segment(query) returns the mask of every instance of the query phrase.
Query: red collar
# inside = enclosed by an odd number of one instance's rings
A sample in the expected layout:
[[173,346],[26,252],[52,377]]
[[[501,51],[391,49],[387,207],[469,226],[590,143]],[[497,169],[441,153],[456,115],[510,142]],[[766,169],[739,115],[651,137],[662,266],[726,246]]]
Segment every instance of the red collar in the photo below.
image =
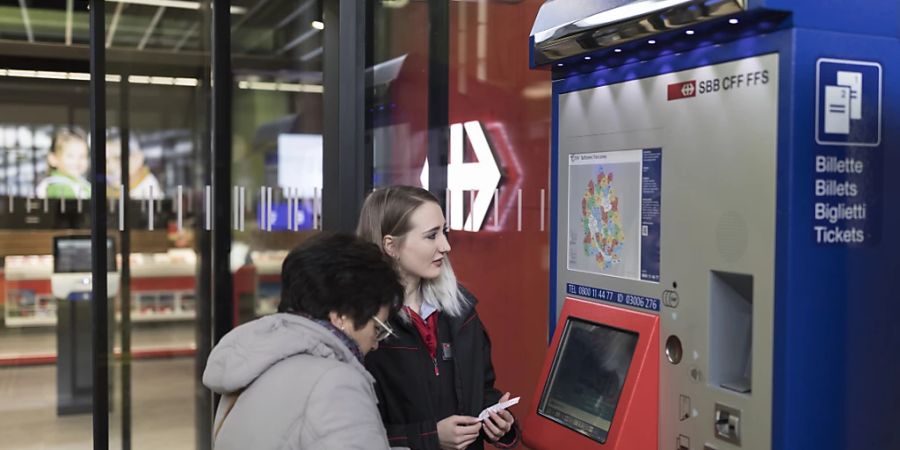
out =
[[419,314],[407,306],[404,309],[414,325],[426,346],[432,359],[436,358],[437,338],[437,331],[439,310],[432,313],[428,318],[423,320]]

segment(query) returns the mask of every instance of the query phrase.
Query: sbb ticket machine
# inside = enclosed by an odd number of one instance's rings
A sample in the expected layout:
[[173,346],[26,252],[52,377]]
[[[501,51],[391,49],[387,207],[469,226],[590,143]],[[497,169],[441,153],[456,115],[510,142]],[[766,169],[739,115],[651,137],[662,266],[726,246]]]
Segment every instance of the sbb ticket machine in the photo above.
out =
[[[57,414],[63,415],[91,413],[93,389],[99,388],[93,385],[93,356],[92,341],[93,323],[91,306],[94,300],[92,296],[92,280],[91,236],[56,236],[53,243],[53,272],[51,276],[51,288],[57,304]],[[119,275],[116,271],[116,256],[113,239],[107,239],[107,257],[108,265],[107,286],[110,308],[108,316],[113,325],[113,299],[118,295]],[[106,354],[112,359],[111,345]],[[115,329],[110,325],[109,330]]]
[[900,383],[897,278],[900,273],[900,176],[900,13],[897,1],[821,2],[806,0],[676,0],[666,1],[574,0],[544,2],[531,35],[532,65],[550,69],[552,84],[550,350],[523,429],[525,444],[536,450],[582,449],[589,450],[819,450],[900,448]]

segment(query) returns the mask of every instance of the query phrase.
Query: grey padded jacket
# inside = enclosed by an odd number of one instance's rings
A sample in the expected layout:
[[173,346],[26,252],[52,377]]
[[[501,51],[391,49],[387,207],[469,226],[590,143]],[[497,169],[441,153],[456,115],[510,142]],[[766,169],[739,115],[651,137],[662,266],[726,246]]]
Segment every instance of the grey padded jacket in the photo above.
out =
[[[324,327],[308,319],[295,315],[282,313],[264,317],[242,325],[229,332],[211,352],[203,377],[203,383],[214,392],[225,395],[216,414],[214,446],[215,450],[248,449],[260,450],[277,449],[328,450],[385,450],[389,447],[378,410],[372,377],[341,340]],[[236,394],[238,398],[226,414],[227,406]]]

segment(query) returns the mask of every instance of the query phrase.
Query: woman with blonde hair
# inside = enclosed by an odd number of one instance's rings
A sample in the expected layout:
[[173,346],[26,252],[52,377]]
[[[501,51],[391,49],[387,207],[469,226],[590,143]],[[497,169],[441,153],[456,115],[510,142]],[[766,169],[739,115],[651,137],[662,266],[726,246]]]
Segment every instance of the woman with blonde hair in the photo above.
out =
[[438,199],[425,189],[408,186],[396,186],[375,191],[365,200],[357,230],[359,236],[376,244],[393,260],[404,288],[403,308],[390,323],[396,334],[383,342],[380,351],[366,356],[366,367],[375,378],[379,407],[391,446],[408,446],[411,450],[483,449],[485,441],[499,448],[512,448],[519,443],[520,433],[511,414],[503,410],[480,422],[476,416],[481,410],[509,397],[494,387],[495,377],[491,360],[490,340],[475,310],[476,298],[458,284],[447,256],[451,249],[445,233],[446,224]]

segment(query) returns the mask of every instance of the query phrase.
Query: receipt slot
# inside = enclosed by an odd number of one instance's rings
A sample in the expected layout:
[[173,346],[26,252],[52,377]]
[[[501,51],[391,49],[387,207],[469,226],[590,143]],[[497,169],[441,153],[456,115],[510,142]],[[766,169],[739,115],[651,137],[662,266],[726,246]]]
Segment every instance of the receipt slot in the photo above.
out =
[[[900,68],[900,4],[895,0],[826,3],[810,0],[583,0],[544,2],[531,33],[532,66],[549,69],[552,80],[550,281],[548,327],[553,340],[523,437],[526,445],[541,449],[615,449],[822,450],[900,448],[896,400],[900,395],[900,359],[890,355],[900,344],[896,282],[900,269],[900,209],[894,206],[900,192]],[[641,332],[615,404],[609,402],[616,383],[607,366],[588,362],[627,355],[632,329],[617,322],[617,314],[598,314],[586,322],[570,318],[569,304],[584,303],[656,318],[655,344],[641,347]],[[628,385],[640,351],[653,352],[654,366],[643,360],[643,372]],[[573,366],[565,363],[572,347],[589,356]],[[645,392],[654,392],[657,400],[636,397]]]
[[[92,299],[91,246],[91,236],[56,236],[54,240],[54,265],[51,281],[52,292],[57,301],[57,415],[64,415],[90,413],[92,409],[93,379],[92,362],[93,358],[92,343],[93,324],[91,310]],[[110,238],[107,243],[108,273],[107,277],[110,311],[108,315],[113,324],[113,300],[118,293],[119,275],[116,271],[116,264],[114,244]],[[111,343],[106,354],[112,359],[112,348]]]

